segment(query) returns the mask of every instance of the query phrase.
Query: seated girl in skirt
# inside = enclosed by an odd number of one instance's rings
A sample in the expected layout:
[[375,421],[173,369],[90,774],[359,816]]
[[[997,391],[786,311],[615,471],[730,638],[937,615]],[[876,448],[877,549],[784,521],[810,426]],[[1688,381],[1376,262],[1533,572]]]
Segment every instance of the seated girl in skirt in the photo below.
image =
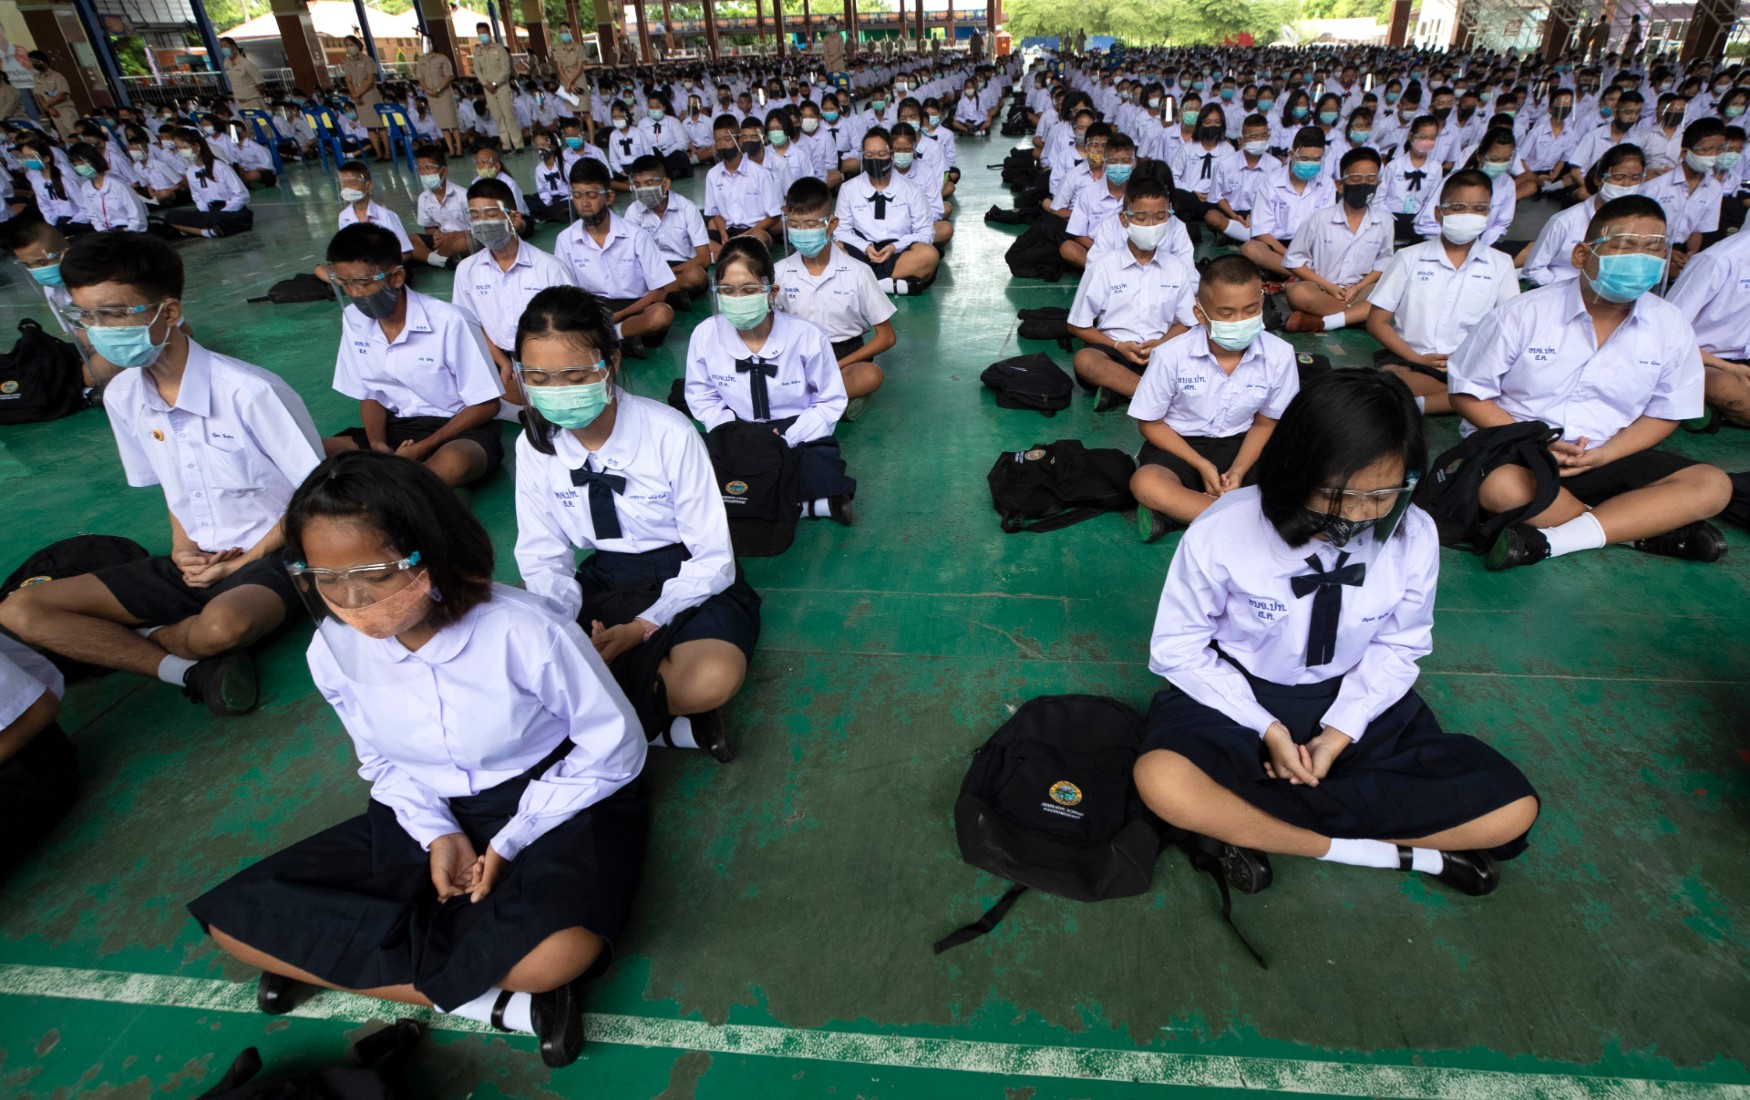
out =
[[1154,698],[1134,779],[1146,804],[1169,823],[1220,842],[1229,879],[1251,893],[1270,882],[1268,852],[1429,874],[1469,895],[1489,894],[1499,883],[1498,862],[1521,854],[1540,804],[1526,777],[1497,751],[1469,736],[1446,733],[1414,689],[1418,660],[1430,651],[1439,545],[1433,520],[1407,503],[1413,476],[1426,465],[1423,419],[1401,380],[1375,372],[1333,371],[1310,380],[1284,413],[1257,466],[1258,485],[1223,494],[1187,531],[1168,571],[1151,642],[1150,668],[1171,684]]
[[[516,454],[517,564],[528,589],[583,626],[631,700],[647,738],[678,747],[706,749],[721,763],[734,756],[717,710],[739,691],[759,635],[759,597],[742,578],[734,558],[721,493],[705,446],[692,422],[661,403],[627,394],[618,386],[622,365],[618,338],[601,299],[569,286],[543,289],[526,306],[515,337],[515,369],[528,403]],[[595,551],[577,567],[575,548]]]
[[199,130],[188,128],[171,130],[166,128],[173,138],[177,155],[187,167],[186,180],[192,208],[172,210],[163,215],[171,236],[222,237],[253,229],[253,212],[249,206],[249,191],[231,166],[216,156]]
[[736,419],[770,424],[798,454],[803,517],[832,518],[851,526],[856,482],[850,478],[833,433],[847,406],[845,383],[825,332],[807,321],[772,308],[776,292],[773,261],[765,244],[750,238],[735,238],[720,249],[714,287],[718,313],[694,328],[686,357],[685,404],[707,430]]
[[270,856],[192,902],[189,910],[225,951],[263,971],[257,1001],[266,1013],[286,1013],[315,985],[407,1004],[428,1005],[507,1030],[535,1033],[549,1066],[575,1061],[582,1043],[582,984],[605,969],[639,878],[647,827],[648,795],[640,774],[647,751],[632,709],[582,632],[532,595],[492,582],[493,553],[487,532],[434,473],[420,464],[366,450],[332,457],[312,472],[290,501],[284,527],[290,568],[319,624],[307,654],[314,680],[352,738],[372,794],[366,812]]

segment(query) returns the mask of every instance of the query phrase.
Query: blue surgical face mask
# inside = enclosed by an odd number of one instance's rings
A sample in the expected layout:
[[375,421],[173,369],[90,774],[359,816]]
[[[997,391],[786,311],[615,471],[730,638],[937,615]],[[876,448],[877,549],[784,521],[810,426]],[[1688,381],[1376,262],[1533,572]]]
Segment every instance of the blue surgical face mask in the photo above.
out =
[[1480,165],[1480,170],[1491,179],[1497,178],[1506,173],[1509,167],[1509,162],[1489,161],[1483,161]]
[[1105,177],[1111,184],[1124,185],[1131,177],[1134,170],[1134,164],[1108,164],[1105,169]]
[[545,386],[525,386],[524,390],[533,408],[544,418],[561,429],[574,430],[585,428],[595,421],[612,401],[608,380],[599,382],[573,385]]
[[1664,258],[1641,253],[1621,255],[1599,255],[1594,251],[1598,259],[1599,274],[1588,280],[1593,290],[1606,301],[1622,304],[1634,301],[1658,284],[1664,274],[1666,263]]
[[1339,112],[1333,111],[1324,111],[1319,114],[1319,121],[1325,125],[1334,125],[1338,120],[1339,116]]
[[61,264],[57,262],[47,266],[27,269],[32,277],[41,285],[49,287],[60,287],[65,284],[61,274]]
[[1294,160],[1292,164],[1292,173],[1295,178],[1304,181],[1310,181],[1316,178],[1322,169],[1322,161],[1310,161]]
[[787,238],[792,247],[806,257],[813,258],[827,247],[829,236],[826,228],[823,226],[811,229],[801,229],[791,228],[787,230]]
[[134,326],[92,327],[85,330],[94,352],[119,367],[126,369],[144,368],[156,361],[164,347],[164,343],[153,344],[151,337],[151,330],[163,308],[162,303],[147,324]]

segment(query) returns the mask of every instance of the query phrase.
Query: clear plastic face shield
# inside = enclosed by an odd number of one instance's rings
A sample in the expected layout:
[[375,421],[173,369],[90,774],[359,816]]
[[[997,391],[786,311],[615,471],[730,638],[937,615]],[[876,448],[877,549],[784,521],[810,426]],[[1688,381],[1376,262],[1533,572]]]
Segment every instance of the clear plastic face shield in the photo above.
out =
[[1334,546],[1343,547],[1363,532],[1372,529],[1376,541],[1383,542],[1395,533],[1410,505],[1421,475],[1411,471],[1401,486],[1372,490],[1354,490],[1346,488],[1328,488],[1317,490],[1308,505],[1308,510],[1323,518],[1316,534]]
[[420,567],[421,555],[415,552],[404,558],[360,565],[341,570],[316,568],[300,561],[288,563],[287,570],[311,617],[319,621],[326,616],[344,617],[341,612],[356,612],[382,606],[384,601],[399,596],[415,587],[427,588],[427,571]]

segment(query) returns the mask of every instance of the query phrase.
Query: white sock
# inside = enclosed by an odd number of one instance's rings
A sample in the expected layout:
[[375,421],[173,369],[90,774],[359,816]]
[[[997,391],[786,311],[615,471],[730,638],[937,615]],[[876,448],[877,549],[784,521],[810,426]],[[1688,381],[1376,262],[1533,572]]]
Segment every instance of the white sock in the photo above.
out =
[[430,266],[441,269],[447,267],[447,259],[434,250],[428,254],[426,261]]
[[906,296],[911,292],[908,284],[905,280],[893,279],[894,293],[899,296]]
[[1414,400],[1417,410],[1424,413],[1426,412],[1425,403],[1425,397],[1417,396]]
[[1438,850],[1426,848],[1412,848],[1412,869],[1417,872],[1427,874],[1438,874],[1444,869],[1444,857]]
[[1379,840],[1331,838],[1329,852],[1318,858],[1322,861],[1365,867],[1392,869],[1400,865],[1396,846]]
[[669,741],[672,747],[686,749],[696,749],[700,748],[693,735],[690,718],[683,716],[677,716],[672,719],[667,735]]
[[1594,515],[1589,510],[1571,520],[1554,527],[1541,529],[1549,544],[1552,558],[1577,551],[1601,548],[1606,545],[1605,535]]
[[892,295],[895,293],[895,284],[893,279],[889,278],[883,278],[878,280],[878,286],[885,294]]
[[[448,1013],[482,1023],[491,1024],[493,1011],[499,997],[503,991],[497,987],[492,987],[480,996],[453,1009]],[[504,1025],[511,1030],[533,1034],[531,1014],[531,994],[512,993],[503,1014]]]
[[215,232],[212,228],[202,229],[201,236],[205,238],[213,238],[217,236]]
[[1230,220],[1223,231],[1224,235],[1231,239],[1241,242],[1246,242],[1250,240],[1252,235],[1250,230],[1235,220]]
[[1346,324],[1345,314],[1341,313],[1337,313],[1323,318],[1323,324],[1326,331],[1335,331],[1344,328]]
[[185,682],[186,673],[198,662],[194,660],[168,655],[162,659],[157,672],[158,678],[163,682],[181,687]]
[[800,515],[805,518],[829,518],[831,514],[830,498],[820,498],[816,500],[803,502],[800,508]]

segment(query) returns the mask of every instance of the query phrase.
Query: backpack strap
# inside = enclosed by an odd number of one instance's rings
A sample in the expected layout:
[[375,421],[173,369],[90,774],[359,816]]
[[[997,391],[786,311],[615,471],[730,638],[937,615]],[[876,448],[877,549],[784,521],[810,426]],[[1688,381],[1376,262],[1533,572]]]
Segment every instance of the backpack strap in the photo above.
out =
[[933,952],[938,955],[950,949],[968,943],[989,933],[1001,922],[1020,896],[1028,890],[1027,886],[1016,883],[976,921],[957,930],[933,945]]
[[1023,531],[1039,533],[1054,531],[1079,523],[1105,513],[1107,509],[1091,506],[1079,506],[1032,522],[1024,521],[1018,513],[1011,513],[1002,519],[1002,529],[1007,533],[1015,533]]
[[1253,946],[1231,918],[1231,894],[1220,859],[1201,844],[1201,838],[1194,834],[1188,834],[1178,839],[1178,845],[1185,853],[1194,870],[1209,874],[1215,881],[1220,894],[1220,915],[1232,932],[1262,969],[1268,969],[1268,965],[1261,953]]
[[1561,490],[1561,478],[1556,462],[1547,449],[1549,442],[1561,437],[1559,430],[1551,429],[1535,440],[1522,440],[1513,445],[1505,460],[1492,465],[1489,472],[1516,457],[1534,477],[1534,491],[1531,499],[1526,505],[1497,514],[1479,522],[1472,548],[1479,553],[1486,552],[1503,529],[1529,516],[1538,515],[1554,503]]

